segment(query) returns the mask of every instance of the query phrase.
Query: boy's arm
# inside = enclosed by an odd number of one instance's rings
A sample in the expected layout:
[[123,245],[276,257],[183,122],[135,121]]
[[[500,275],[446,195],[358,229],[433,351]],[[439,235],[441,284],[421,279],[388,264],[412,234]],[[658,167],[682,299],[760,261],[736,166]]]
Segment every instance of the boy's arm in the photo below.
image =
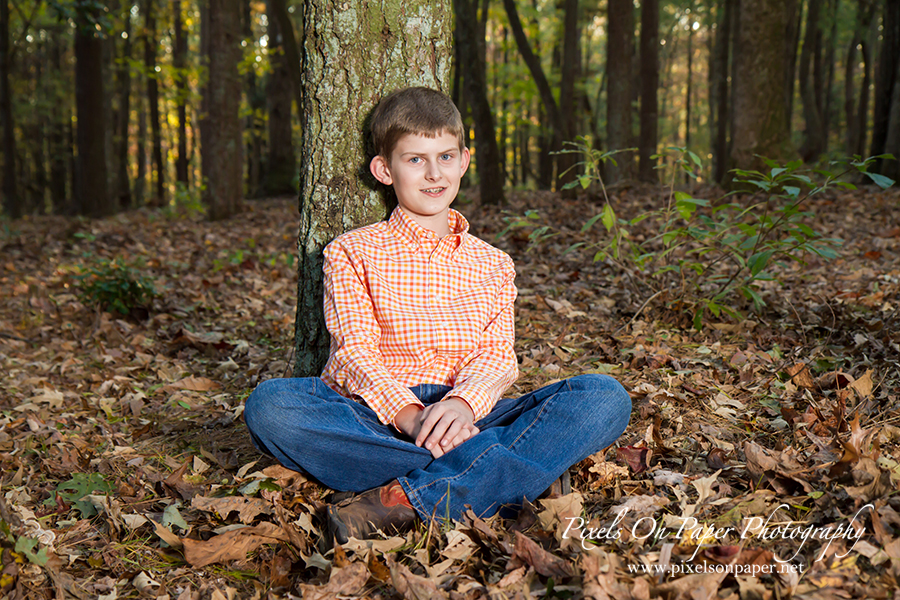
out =
[[515,269],[510,258],[504,265],[504,281],[495,299],[490,321],[486,327],[479,347],[465,358],[456,378],[454,387],[447,395],[445,399],[455,397],[464,400],[469,406],[474,414],[474,421],[478,421],[489,413],[504,392],[518,378],[518,369],[514,346],[514,303],[517,293],[514,283]]
[[424,406],[407,387],[396,381],[386,369],[378,344],[380,328],[375,318],[371,299],[363,278],[343,247],[337,244],[330,244],[324,250],[325,315],[326,325],[332,337],[332,347],[334,367],[330,371],[336,382],[353,395],[361,397],[385,424],[393,424],[397,413],[408,405]]

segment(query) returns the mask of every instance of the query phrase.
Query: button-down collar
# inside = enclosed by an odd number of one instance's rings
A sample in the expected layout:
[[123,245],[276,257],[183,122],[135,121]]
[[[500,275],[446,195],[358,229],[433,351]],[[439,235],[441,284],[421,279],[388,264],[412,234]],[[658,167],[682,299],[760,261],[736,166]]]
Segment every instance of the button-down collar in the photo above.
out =
[[388,223],[389,228],[393,235],[415,250],[421,247],[432,248],[444,241],[449,245],[453,254],[464,242],[469,229],[469,224],[463,215],[453,209],[449,210],[448,218],[450,234],[440,239],[436,233],[422,226],[399,207],[396,207],[392,213]]

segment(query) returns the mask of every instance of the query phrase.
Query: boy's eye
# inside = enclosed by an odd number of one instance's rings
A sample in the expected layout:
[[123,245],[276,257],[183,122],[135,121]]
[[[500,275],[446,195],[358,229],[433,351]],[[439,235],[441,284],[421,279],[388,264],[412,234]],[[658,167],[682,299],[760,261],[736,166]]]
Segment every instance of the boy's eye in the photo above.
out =
[[422,160],[420,157],[412,157],[410,160],[411,163],[416,164]]
[[441,157],[441,159],[446,161],[451,160],[453,159],[453,155],[448,153],[449,154],[443,154]]

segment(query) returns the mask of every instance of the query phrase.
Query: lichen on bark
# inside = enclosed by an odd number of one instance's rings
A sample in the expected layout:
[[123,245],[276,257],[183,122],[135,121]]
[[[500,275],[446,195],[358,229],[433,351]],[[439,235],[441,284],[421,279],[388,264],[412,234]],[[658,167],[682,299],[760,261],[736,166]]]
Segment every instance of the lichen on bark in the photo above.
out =
[[302,88],[301,116],[303,137],[300,152],[298,299],[295,332],[295,376],[318,376],[327,357],[330,338],[324,324],[322,305],[323,290],[322,251],[326,244],[342,233],[386,218],[386,202],[369,177],[364,126],[371,111],[381,97],[397,88],[420,85],[448,92],[452,41],[452,8],[449,0],[304,0],[303,5],[303,37],[301,50]]

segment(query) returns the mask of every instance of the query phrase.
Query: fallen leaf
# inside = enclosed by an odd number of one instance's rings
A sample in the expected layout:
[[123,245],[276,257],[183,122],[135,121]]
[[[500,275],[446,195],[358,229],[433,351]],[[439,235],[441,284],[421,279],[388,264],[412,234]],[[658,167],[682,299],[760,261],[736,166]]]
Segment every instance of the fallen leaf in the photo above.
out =
[[248,553],[265,544],[288,540],[288,535],[277,525],[270,523],[262,523],[257,526],[242,528],[219,535],[204,541],[182,538],[184,548],[185,560],[193,566],[199,568],[211,564],[245,559]]
[[390,569],[392,583],[397,592],[407,600],[424,600],[447,599],[448,597],[445,591],[438,588],[435,582],[431,580],[414,574],[404,565],[396,561],[392,555],[388,559],[388,565]]
[[328,581],[324,586],[318,586],[307,584],[300,584],[301,597],[305,600],[333,600],[338,597],[355,596],[362,590],[369,578],[369,572],[365,563],[359,562],[353,562],[344,567],[337,567],[333,568]]
[[547,577],[561,578],[573,575],[573,570],[570,564],[543,549],[535,542],[520,532],[515,532],[514,552],[507,568],[513,569],[521,565],[526,564],[534,568],[536,572]]
[[213,498],[201,496],[194,496],[191,501],[191,507],[195,509],[218,514],[221,519],[225,520],[233,512],[238,512],[238,517],[242,523],[249,524],[260,514],[270,515],[274,513],[273,503],[261,498],[251,498],[240,496]]

